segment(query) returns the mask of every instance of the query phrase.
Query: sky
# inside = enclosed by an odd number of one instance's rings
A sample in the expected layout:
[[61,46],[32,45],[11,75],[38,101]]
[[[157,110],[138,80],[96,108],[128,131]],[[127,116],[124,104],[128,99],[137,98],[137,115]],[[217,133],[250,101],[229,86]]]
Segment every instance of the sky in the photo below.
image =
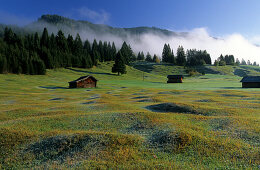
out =
[[[56,14],[78,20],[87,20],[94,23],[105,24],[115,27],[134,27],[143,26],[156,27],[176,31],[192,32],[203,29],[204,32],[210,36],[226,39],[230,37],[235,36],[246,41],[245,43],[248,43],[260,45],[260,0],[0,0],[0,23],[10,24],[14,24],[22,26],[36,20],[43,14]],[[258,59],[260,63],[259,56]]]
[[256,35],[260,35],[260,0],[174,0],[92,0],[21,0],[0,0],[1,4],[0,9],[0,22],[22,25],[37,19],[43,14],[56,14],[73,18],[73,19],[88,20],[95,23],[107,24],[112,26],[119,27],[153,26],[178,31],[185,31],[202,27],[206,28],[215,36],[220,36],[235,33],[239,33],[247,37],[252,37]]

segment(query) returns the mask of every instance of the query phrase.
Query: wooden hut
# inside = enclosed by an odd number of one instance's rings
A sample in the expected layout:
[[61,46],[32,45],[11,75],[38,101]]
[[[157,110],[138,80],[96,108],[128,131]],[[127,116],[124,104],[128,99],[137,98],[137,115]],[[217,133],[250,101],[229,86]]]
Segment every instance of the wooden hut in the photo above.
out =
[[90,75],[86,75],[88,76],[83,76],[79,78],[76,80],[68,82],[69,84],[69,88],[87,88],[96,87],[97,83],[98,80],[92,76]]
[[245,88],[260,88],[260,76],[245,76],[247,77],[243,77],[243,79],[239,82],[242,82],[242,87]]
[[181,75],[169,75],[167,76],[168,80],[167,83],[182,83],[183,76]]

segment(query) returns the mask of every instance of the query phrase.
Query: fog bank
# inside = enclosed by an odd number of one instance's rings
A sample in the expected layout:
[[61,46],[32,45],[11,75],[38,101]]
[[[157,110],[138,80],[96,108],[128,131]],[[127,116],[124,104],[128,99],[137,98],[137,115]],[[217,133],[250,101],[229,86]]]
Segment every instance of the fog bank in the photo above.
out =
[[[95,38],[98,42],[99,40],[106,41],[115,42],[117,48],[119,50],[124,40],[130,45],[135,53],[142,51],[146,53],[149,52],[153,55],[154,54],[161,56],[164,44],[166,43],[170,45],[176,55],[176,51],[179,45],[183,46],[185,50],[189,49],[206,50],[211,56],[213,63],[221,54],[226,55],[233,55],[241,61],[242,57],[245,61],[249,60],[252,62],[257,61],[255,62],[260,63],[260,47],[255,45],[248,40],[240,34],[236,33],[230,35],[226,35],[222,37],[212,37],[205,28],[197,28],[184,33],[182,32],[175,32],[175,34],[168,36],[160,32],[148,32],[140,34],[132,34],[126,31],[121,30],[119,35],[113,34],[106,30],[106,26],[100,33],[85,26],[84,29],[73,29],[65,25],[60,27],[66,35],[71,34],[75,37],[78,32],[84,42],[87,38],[91,43]],[[44,23],[40,24],[38,22],[37,27],[42,29],[44,26],[48,28],[49,32],[57,33],[58,29],[57,27],[49,24]]]

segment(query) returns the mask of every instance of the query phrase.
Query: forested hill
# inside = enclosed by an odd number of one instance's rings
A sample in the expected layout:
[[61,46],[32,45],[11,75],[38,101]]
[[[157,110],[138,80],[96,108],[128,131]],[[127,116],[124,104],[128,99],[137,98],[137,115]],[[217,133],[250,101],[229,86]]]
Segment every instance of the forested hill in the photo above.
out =
[[[123,39],[130,35],[138,38],[138,36],[144,33],[150,33],[168,36],[183,36],[187,33],[183,32],[181,33],[177,33],[164,29],[162,29],[154,27],[145,27],[123,28],[117,28],[106,25],[100,24],[94,24],[90,22],[86,21],[81,21],[75,20],[61,16],[57,15],[42,15],[38,20],[24,27],[20,27],[12,26],[12,30],[17,33],[20,34],[26,34],[28,33],[37,31],[37,32],[41,33],[44,27],[48,27],[46,28],[51,32],[57,33],[59,29],[60,30],[61,30],[66,34],[72,34],[82,33],[82,32],[100,36],[109,34],[112,35],[117,36]],[[4,28],[7,26],[2,24],[1,26],[0,24],[0,35],[4,33]]]

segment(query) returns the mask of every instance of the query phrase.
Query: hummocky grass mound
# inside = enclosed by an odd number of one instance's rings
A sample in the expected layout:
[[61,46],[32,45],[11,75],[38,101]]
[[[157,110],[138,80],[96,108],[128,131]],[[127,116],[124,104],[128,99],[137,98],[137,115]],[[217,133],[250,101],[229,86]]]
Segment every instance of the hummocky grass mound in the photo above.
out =
[[203,113],[202,113],[196,110],[189,106],[179,105],[178,105],[174,103],[160,103],[162,104],[157,104],[148,106],[146,107],[147,109],[152,111],[155,112],[167,112],[180,113],[197,114],[205,114]]
[[[54,161],[60,161],[61,163],[67,160],[67,158],[72,158],[81,160],[91,159],[89,160],[96,159],[106,160],[109,159],[120,159],[121,161],[125,160],[132,159],[131,154],[128,149],[129,148],[135,149],[143,142],[139,137],[132,135],[123,135],[108,133],[89,132],[91,133],[79,133],[67,135],[59,135],[42,139],[41,140],[28,145],[26,149],[24,150],[24,154],[28,155],[32,155],[32,157],[41,162]],[[120,151],[122,153],[117,153]]]
[[184,148],[189,145],[192,141],[192,136],[186,133],[173,131],[165,130],[160,130],[151,135],[151,136],[149,140],[152,146],[160,148],[167,152],[172,152],[177,151]]

